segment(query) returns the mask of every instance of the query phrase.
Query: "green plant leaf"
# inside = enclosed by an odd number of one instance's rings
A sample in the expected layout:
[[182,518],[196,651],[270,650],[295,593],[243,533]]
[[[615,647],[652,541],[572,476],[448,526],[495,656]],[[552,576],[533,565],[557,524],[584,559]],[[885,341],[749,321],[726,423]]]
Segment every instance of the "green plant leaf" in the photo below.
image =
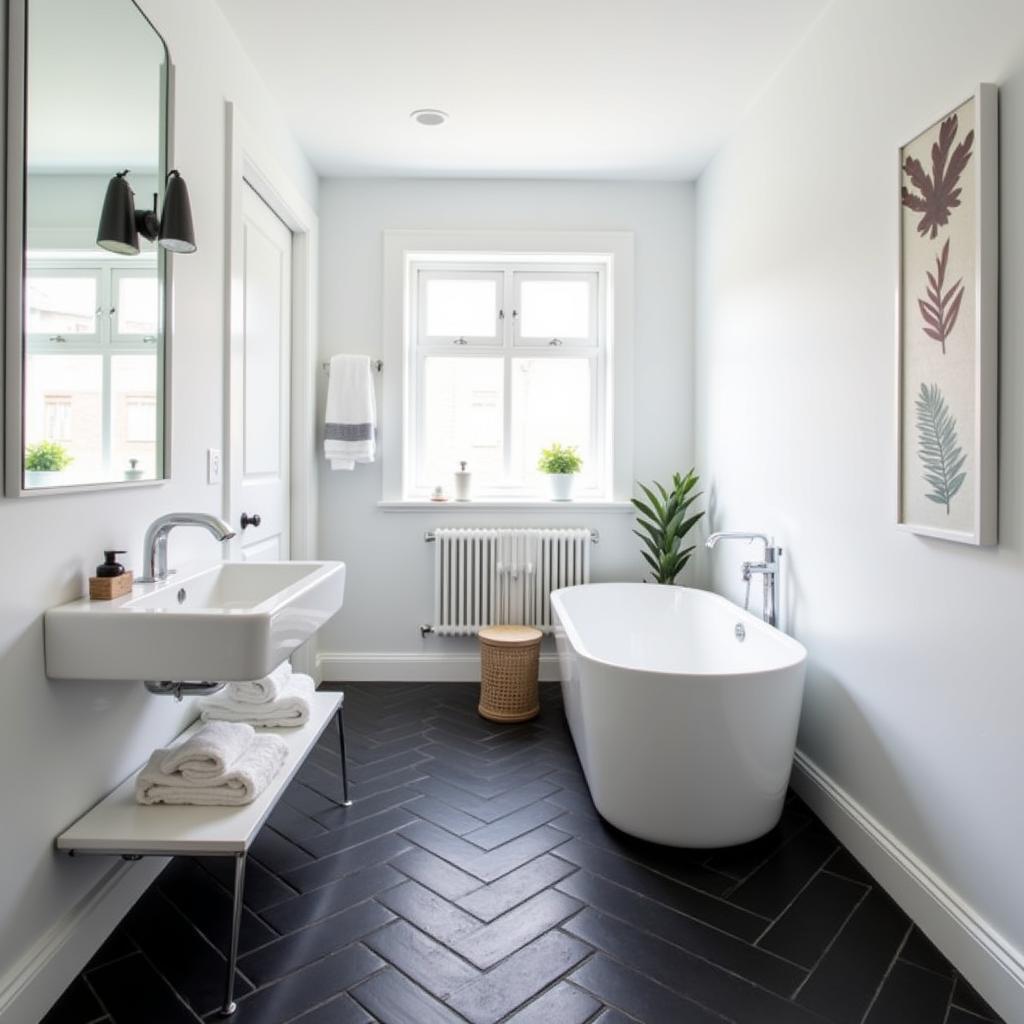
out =
[[651,515],[652,518],[660,522],[664,515],[664,508],[662,503],[653,492],[651,489],[642,484],[639,485],[649,501],[654,511]]
[[922,383],[916,401],[918,436],[918,455],[923,467],[923,477],[932,489],[924,495],[930,501],[944,506],[948,516],[952,500],[960,490],[967,475],[963,468],[967,457],[959,446],[956,421],[949,411],[945,398],[937,384],[929,385]]
[[671,491],[655,480],[650,487],[637,483],[647,501],[636,498],[630,499],[638,514],[634,533],[642,542],[641,555],[652,569],[651,576],[658,583],[673,584],[689,559],[694,547],[681,548],[683,539],[704,514],[703,510],[688,515],[688,510],[702,493],[695,490],[699,479],[692,469],[684,476],[677,472],[673,473]]

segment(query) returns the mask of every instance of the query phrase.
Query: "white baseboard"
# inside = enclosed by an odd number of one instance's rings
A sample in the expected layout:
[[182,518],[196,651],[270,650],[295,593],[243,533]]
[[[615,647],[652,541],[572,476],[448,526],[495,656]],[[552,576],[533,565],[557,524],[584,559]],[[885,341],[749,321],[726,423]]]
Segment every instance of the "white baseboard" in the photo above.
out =
[[87,894],[53,925],[14,965],[0,981],[0,1019],[5,1024],[37,1024],[64,990],[156,877],[167,862],[165,858],[145,858],[131,863],[117,861]]
[[1024,1022],[1024,953],[1014,946],[942,879],[807,756],[797,750],[792,783],[796,791],[952,963],[1008,1022]]
[[[318,657],[319,677],[326,681],[339,682],[410,682],[414,681],[449,682],[463,682],[478,681],[480,677],[480,659],[478,654],[425,653],[321,652]],[[559,677],[557,654],[543,652],[540,657],[539,678],[543,681],[557,681]]]

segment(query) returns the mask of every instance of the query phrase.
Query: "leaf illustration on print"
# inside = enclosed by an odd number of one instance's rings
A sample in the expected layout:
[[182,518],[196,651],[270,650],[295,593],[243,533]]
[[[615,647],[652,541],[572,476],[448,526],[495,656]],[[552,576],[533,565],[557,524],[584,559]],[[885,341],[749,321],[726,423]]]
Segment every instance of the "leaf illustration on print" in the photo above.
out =
[[923,215],[916,228],[922,236],[929,234],[934,239],[939,228],[947,224],[952,210],[960,205],[961,189],[958,185],[960,177],[967,166],[971,156],[974,132],[970,131],[949,155],[958,130],[958,117],[954,114],[942,121],[938,139],[931,147],[932,174],[928,176],[919,160],[908,156],[904,162],[903,169],[917,193],[903,186],[901,190],[902,204],[908,208]]
[[916,402],[918,434],[918,454],[923,466],[923,477],[933,490],[925,495],[931,501],[944,506],[948,515],[950,511],[950,502],[959,491],[966,477],[963,468],[966,458],[959,445],[956,420],[950,413],[944,397],[938,385],[922,385]]
[[950,241],[946,240],[940,256],[936,258],[936,271],[927,273],[928,284],[927,299],[918,298],[918,305],[924,321],[923,330],[925,334],[941,343],[943,356],[946,352],[946,342],[950,336],[957,320],[964,293],[962,278],[947,290],[945,288],[945,279],[948,263]]

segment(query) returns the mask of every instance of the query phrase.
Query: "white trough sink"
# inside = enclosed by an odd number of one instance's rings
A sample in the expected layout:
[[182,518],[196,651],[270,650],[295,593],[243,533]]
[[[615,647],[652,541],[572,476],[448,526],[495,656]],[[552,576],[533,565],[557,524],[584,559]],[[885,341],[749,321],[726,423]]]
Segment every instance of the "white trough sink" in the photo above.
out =
[[45,615],[45,651],[47,676],[56,679],[235,681],[260,678],[290,656],[342,607],[346,569],[343,562],[290,561],[286,562],[225,562],[195,571],[172,575],[166,582],[136,585],[130,595],[110,601],[79,600],[48,610]]

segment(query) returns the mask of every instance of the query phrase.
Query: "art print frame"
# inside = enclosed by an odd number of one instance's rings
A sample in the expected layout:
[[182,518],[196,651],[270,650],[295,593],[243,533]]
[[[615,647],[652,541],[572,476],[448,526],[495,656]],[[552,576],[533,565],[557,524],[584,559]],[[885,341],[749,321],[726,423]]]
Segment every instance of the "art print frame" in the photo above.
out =
[[974,545],[997,544],[998,486],[998,90],[993,84],[980,84],[974,93],[899,148],[898,265],[896,300],[896,384],[897,526],[915,534]]

